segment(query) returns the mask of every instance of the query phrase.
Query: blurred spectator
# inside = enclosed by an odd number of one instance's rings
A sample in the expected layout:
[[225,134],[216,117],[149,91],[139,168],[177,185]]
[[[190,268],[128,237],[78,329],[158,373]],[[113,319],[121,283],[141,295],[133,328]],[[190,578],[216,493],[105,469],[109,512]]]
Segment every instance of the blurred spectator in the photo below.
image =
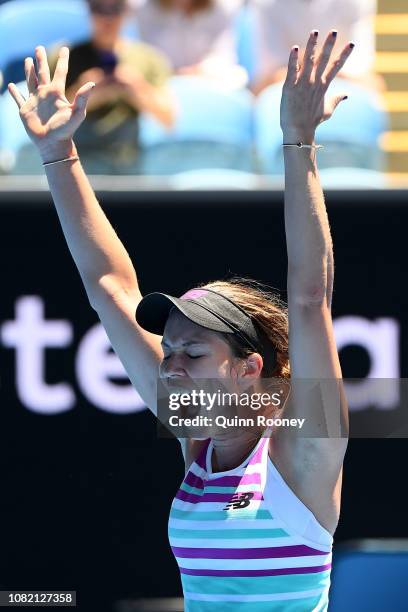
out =
[[258,72],[253,91],[258,93],[268,85],[282,80],[286,77],[287,64],[291,47],[296,44],[300,45],[305,44],[309,32],[314,29],[318,29],[322,43],[330,30],[336,29],[338,33],[335,49],[337,54],[350,40],[357,44],[343,70],[337,76],[358,81],[360,85],[382,92],[385,88],[383,79],[374,73],[375,43],[374,17],[376,13],[376,0],[302,0],[253,0],[256,15]]
[[171,63],[175,73],[202,76],[217,80],[224,87],[232,88],[245,86],[248,80],[246,71],[238,64],[235,35],[235,23],[242,4],[242,0],[132,0],[132,5],[135,9],[139,32],[142,40],[160,49],[167,57]]
[[[170,70],[166,59],[157,51],[148,45],[122,38],[120,32],[127,9],[127,0],[88,0],[91,15],[92,31],[92,39],[71,47],[66,87],[66,97],[72,102],[79,87],[89,81],[94,81],[96,85],[89,100],[87,118],[76,133],[75,142],[88,171],[99,173],[112,171],[123,173],[135,171],[138,158],[138,116],[141,111],[151,114],[168,128],[173,123],[173,107],[171,95],[165,86]],[[56,64],[57,53],[50,60],[51,72]]]
[[[2,89],[3,83],[3,75],[1,69],[0,71],[0,90]],[[11,1],[9,0],[0,0],[0,5],[6,2]]]

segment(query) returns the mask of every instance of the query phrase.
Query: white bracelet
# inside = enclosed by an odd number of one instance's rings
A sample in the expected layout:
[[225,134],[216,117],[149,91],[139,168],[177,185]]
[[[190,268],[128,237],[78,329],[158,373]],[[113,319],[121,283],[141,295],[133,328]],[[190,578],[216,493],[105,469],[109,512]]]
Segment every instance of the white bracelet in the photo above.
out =
[[41,165],[46,166],[47,166],[64,162],[70,161],[74,161],[79,160],[79,156],[77,155],[69,157],[63,159],[49,162],[46,162]]
[[317,149],[324,148],[323,145],[310,145],[299,142],[297,143],[290,144],[286,143],[282,144],[283,147],[291,147],[304,148]]

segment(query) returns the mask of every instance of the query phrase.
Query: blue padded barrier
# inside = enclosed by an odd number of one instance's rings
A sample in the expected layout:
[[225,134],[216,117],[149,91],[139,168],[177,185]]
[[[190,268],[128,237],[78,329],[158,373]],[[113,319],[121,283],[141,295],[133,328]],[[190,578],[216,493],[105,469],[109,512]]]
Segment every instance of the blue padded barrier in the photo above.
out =
[[197,77],[175,76],[170,81],[170,88],[174,96],[177,110],[175,126],[170,130],[166,130],[155,119],[146,115],[141,118],[140,129],[140,139],[143,150],[143,172],[147,174],[168,174],[204,168],[227,168],[250,172],[253,168],[253,96],[248,90],[225,91],[206,79]]
[[250,83],[256,74],[257,56],[255,41],[256,32],[255,29],[255,18],[253,8],[251,5],[246,4],[240,10],[235,20],[235,34],[236,50],[239,64],[246,69]]
[[[7,90],[0,97],[0,169],[7,172],[13,169],[19,150],[24,146],[31,143],[31,142],[20,119],[17,105]],[[16,84],[23,95],[27,97],[28,93],[26,81]]]
[[353,610],[360,612],[384,612],[389,610],[393,612],[406,612],[408,605],[408,546],[404,545],[405,550],[381,550],[380,544],[377,550],[348,550],[340,551],[334,554],[331,580],[332,584],[329,597],[329,612],[347,612]]
[[59,43],[75,43],[88,38],[90,34],[90,24],[89,15],[86,3],[81,0],[60,0],[56,1],[46,0],[15,0],[0,6],[0,69],[4,74],[4,87],[7,81],[17,81],[24,78],[24,73],[22,60],[27,56],[33,56],[35,47],[39,45],[48,46]]

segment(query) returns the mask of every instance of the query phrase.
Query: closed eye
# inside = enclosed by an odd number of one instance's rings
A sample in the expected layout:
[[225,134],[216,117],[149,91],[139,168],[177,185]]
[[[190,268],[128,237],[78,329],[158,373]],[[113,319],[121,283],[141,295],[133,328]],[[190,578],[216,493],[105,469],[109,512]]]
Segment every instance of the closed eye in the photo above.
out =
[[[185,354],[191,359],[198,359],[205,356],[206,355],[193,355]],[[163,360],[165,360],[169,359],[171,355],[164,355],[163,358]]]

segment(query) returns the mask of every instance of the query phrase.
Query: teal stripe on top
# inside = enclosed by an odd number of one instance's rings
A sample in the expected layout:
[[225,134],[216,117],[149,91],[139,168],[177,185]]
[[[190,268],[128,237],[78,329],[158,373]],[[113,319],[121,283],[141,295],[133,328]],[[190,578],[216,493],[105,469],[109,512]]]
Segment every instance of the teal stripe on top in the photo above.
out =
[[207,530],[169,528],[169,536],[177,538],[220,539],[249,539],[253,538],[257,539],[290,537],[288,533],[282,529],[278,528],[274,529],[231,529]]
[[196,601],[189,599],[185,601],[184,611],[187,612],[313,612],[327,612],[327,597],[322,600],[320,596],[312,596],[314,597],[293,600],[257,602],[251,601],[247,602],[207,601]]
[[218,576],[209,580],[203,580],[203,576],[182,575],[183,589],[187,592],[205,594],[243,594],[247,595],[268,594],[272,594],[307,591],[324,587],[327,579],[330,574],[330,569],[325,571],[309,574],[296,574],[277,576],[233,577],[222,577]]
[[170,518],[184,519],[197,521],[201,520],[205,521],[212,520],[239,519],[248,518],[250,519],[269,520],[274,518],[268,510],[259,510],[261,509],[249,510],[241,509],[238,511],[199,511],[195,509],[186,511],[172,508],[170,512]]

